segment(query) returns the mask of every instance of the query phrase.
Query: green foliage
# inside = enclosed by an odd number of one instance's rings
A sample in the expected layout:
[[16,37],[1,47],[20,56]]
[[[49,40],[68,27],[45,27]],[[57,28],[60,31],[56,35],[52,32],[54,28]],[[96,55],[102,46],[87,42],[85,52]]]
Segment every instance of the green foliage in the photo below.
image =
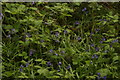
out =
[[[2,74],[3,78],[9,77],[10,78],[34,78],[32,79],[39,78],[59,78],[80,79],[78,78],[88,79],[93,80],[91,79],[105,78],[105,76],[108,78],[119,78],[119,59],[120,45],[119,41],[120,37],[119,38],[120,29],[118,23],[119,23],[118,18],[119,15],[116,8],[117,3],[76,3],[78,2],[72,3],[56,3],[40,2],[30,3],[32,2],[27,3],[21,2],[14,3],[10,3],[2,2],[3,10],[3,18],[2,31],[3,35],[2,38],[2,59],[3,63],[2,68]],[[105,6],[105,4],[108,5],[110,6]]]

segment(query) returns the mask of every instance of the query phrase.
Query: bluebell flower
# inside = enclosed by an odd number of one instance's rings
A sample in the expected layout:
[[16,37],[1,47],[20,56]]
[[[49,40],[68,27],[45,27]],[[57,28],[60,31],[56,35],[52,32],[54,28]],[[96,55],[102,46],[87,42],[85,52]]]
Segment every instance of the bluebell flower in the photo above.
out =
[[29,63],[26,63],[26,67],[30,66],[29,65]]
[[108,20],[104,19],[102,20],[106,21]]
[[3,16],[2,12],[1,14],[0,12],[0,16]]
[[54,31],[50,31],[51,35],[53,32]]
[[95,54],[91,57],[93,58],[97,58],[99,57]]
[[21,73],[23,70],[22,68],[25,66],[21,65],[20,64],[20,69],[19,69]]
[[59,54],[55,53],[56,56],[59,56],[57,55]]
[[89,46],[93,47],[96,45],[92,44]]
[[96,74],[99,76],[102,74],[98,73]]
[[0,13],[0,21],[2,19],[3,15],[4,14]]
[[49,60],[47,63],[47,66],[51,66],[52,64]]
[[99,58],[98,57],[95,53],[95,56],[94,54],[95,58]]
[[104,41],[106,41],[106,39],[104,38],[101,39]]
[[82,8],[82,11],[86,11],[87,10],[86,6],[83,10]]
[[13,31],[15,31],[15,29],[10,29]]
[[103,19],[100,19],[101,22]]
[[56,40],[54,41],[59,43],[61,41],[58,40]]
[[41,43],[45,42],[43,41],[45,40],[40,40]]
[[10,33],[7,37],[10,38],[11,38],[11,37]]
[[22,68],[18,69],[21,71],[19,72],[23,72],[23,69]]
[[77,40],[81,40],[83,38],[79,37],[78,38]]
[[111,42],[114,43],[118,42],[118,39],[114,40]]
[[65,69],[70,69],[71,66],[70,65],[66,67],[68,68]]
[[92,64],[92,61],[89,63]]
[[25,66],[21,65],[19,66],[22,68]]
[[109,51],[107,50],[103,51],[106,53]]
[[31,37],[30,33],[26,33],[26,37]]
[[49,52],[52,53],[54,52],[53,49],[50,49]]
[[91,36],[95,33],[91,32],[90,35]]
[[65,51],[61,51],[61,53],[65,53]]
[[59,32],[56,32],[55,35],[57,38],[59,36]]
[[56,70],[59,72],[60,72],[60,70]]
[[99,48],[97,47],[94,49],[97,51],[99,51]]
[[64,34],[67,34],[67,30],[64,30]]
[[95,29],[96,32],[100,31],[100,29]]
[[12,32],[11,33],[13,34],[17,31],[15,29],[11,29]]
[[75,23],[76,25],[80,24],[77,20]]
[[103,79],[106,80],[107,77],[105,76],[104,75]]
[[58,65],[61,65],[62,63],[63,62],[59,62]]
[[112,44],[110,44],[110,47],[112,47]]
[[103,41],[100,41],[100,43],[103,43]]
[[32,5],[36,3],[34,2],[33,0]]
[[29,56],[33,56],[32,55],[35,51],[36,50],[30,49]]
[[30,50],[29,56],[32,56],[33,52],[34,51]]
[[93,55],[92,58],[95,58]]

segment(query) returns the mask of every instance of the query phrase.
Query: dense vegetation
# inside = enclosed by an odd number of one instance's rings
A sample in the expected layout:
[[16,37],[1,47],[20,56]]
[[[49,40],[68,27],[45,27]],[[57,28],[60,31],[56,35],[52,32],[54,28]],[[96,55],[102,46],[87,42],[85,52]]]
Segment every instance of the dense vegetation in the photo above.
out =
[[31,2],[27,3],[23,2],[11,3],[6,3],[2,2],[2,13],[0,14],[3,17],[2,22],[2,47],[3,45],[2,52],[2,74],[3,78],[56,78],[85,79],[104,79],[109,78],[120,79],[120,69],[119,71],[120,65],[119,61],[120,51],[120,45],[119,41],[120,37],[119,35],[120,31],[119,20],[118,22],[119,15],[119,11],[118,7],[119,3],[69,3],[60,3],[38,2]]

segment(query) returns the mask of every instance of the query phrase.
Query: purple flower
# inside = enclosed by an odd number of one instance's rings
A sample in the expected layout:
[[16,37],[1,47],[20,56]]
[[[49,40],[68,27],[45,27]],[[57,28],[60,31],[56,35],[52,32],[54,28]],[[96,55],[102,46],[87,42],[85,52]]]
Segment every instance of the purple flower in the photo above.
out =
[[89,46],[93,47],[96,45],[92,44]]
[[118,39],[114,40],[111,42],[114,43],[118,42]]
[[95,53],[95,56],[94,54],[95,58],[99,58],[98,57]]
[[30,50],[29,56],[32,56],[33,52],[34,51]]
[[63,62],[59,62],[58,65],[61,65],[62,63]]
[[97,58],[99,57],[95,54],[91,57],[93,58]]
[[79,37],[78,38],[77,40],[81,40],[83,38]]
[[91,32],[90,35],[91,36],[95,33]]
[[103,51],[106,53],[109,51],[107,50]]
[[61,53],[65,53],[65,51],[61,51]]
[[66,67],[68,68],[65,69],[70,69],[71,66],[70,65]]
[[57,38],[59,36],[59,32],[56,32],[55,35]]
[[0,13],[0,21],[2,19],[3,15],[4,14]]
[[100,41],[100,43],[103,43],[103,41]]
[[102,19],[99,20],[102,21]]
[[50,31],[51,35],[53,32],[54,31]]
[[50,49],[49,52],[52,53],[53,53],[53,49]]
[[33,56],[31,55],[36,51],[31,49],[30,50],[29,56]]
[[89,63],[92,64],[92,61]]
[[15,31],[15,29],[10,29],[13,31]]
[[1,15],[0,17],[0,21],[2,19]]
[[110,44],[110,47],[112,47],[112,44]]
[[108,20],[104,19],[102,20],[106,21]]
[[107,77],[105,76],[104,75],[103,79],[106,80]]
[[21,71],[19,72],[23,72],[23,69],[22,68],[18,69]]
[[97,47],[94,49],[97,51],[99,51],[99,48]]
[[60,70],[56,70],[59,72],[60,72]]
[[0,12],[0,16],[3,16],[2,12],[1,14]]
[[86,11],[87,10],[86,6],[83,10],[82,8],[82,11]]
[[100,76],[100,73],[97,73],[98,76]]
[[11,37],[10,33],[7,37],[10,38],[11,38]]
[[94,56],[91,57],[94,58]]
[[43,41],[45,40],[40,40],[41,43],[45,42]]
[[64,34],[67,34],[67,32],[68,31],[64,30]]
[[22,68],[25,66],[21,65],[19,66]]
[[55,53],[56,56],[59,56],[57,55],[59,54]]
[[21,68],[19,69],[21,73],[23,70],[24,69],[21,69],[25,66],[21,65],[20,66]]
[[100,31],[100,29],[95,29],[96,32]]
[[33,1],[32,4],[33,5],[36,3]]
[[49,66],[51,66],[52,65],[50,61],[48,61],[47,64]]
[[31,37],[30,33],[26,33],[26,37]]
[[104,38],[101,39],[104,41],[106,41],[106,39]]
[[15,32],[17,31],[15,29],[11,29],[13,35]]
[[26,63],[26,67],[30,66],[29,65],[29,63]]
[[55,42],[61,42],[59,40],[55,40]]
[[77,20],[75,23],[76,25],[80,24]]

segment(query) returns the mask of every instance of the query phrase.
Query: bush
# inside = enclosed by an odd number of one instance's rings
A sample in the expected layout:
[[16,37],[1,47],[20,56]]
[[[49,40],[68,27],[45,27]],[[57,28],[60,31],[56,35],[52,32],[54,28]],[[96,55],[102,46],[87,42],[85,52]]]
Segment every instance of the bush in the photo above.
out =
[[67,78],[80,79],[78,78],[87,79],[95,79],[104,78],[102,79],[111,78],[119,78],[119,54],[120,50],[119,35],[120,29],[118,23],[118,16],[119,16],[117,8],[117,3],[54,3],[42,2],[28,3],[18,2],[16,3],[2,3],[3,9],[3,21],[2,30],[3,34],[2,39],[3,48],[2,55],[3,64],[2,69],[3,69],[2,74],[3,78],[9,77],[12,78]]

